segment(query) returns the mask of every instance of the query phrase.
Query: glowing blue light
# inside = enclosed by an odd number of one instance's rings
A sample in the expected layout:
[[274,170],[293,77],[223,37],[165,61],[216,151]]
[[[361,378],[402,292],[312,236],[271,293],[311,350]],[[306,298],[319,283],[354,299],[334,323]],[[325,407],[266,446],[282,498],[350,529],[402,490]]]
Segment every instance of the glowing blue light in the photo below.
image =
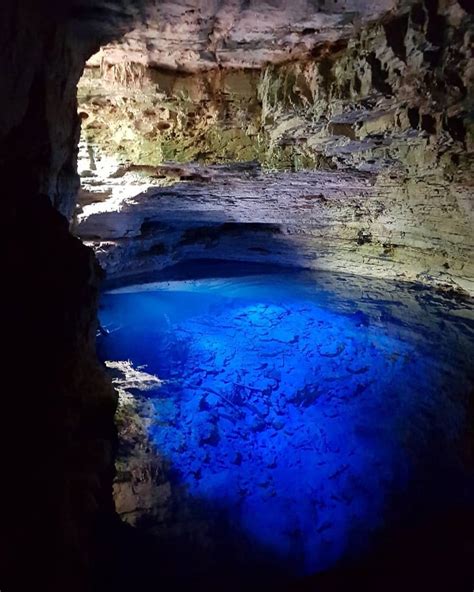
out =
[[149,433],[159,452],[169,459],[178,483],[193,498],[209,502],[212,507],[225,510],[226,518],[235,530],[244,533],[257,558],[260,547],[288,565],[289,570],[300,575],[328,568],[342,559],[356,555],[370,543],[373,531],[382,526],[390,511],[393,497],[404,494],[429,452],[434,438],[443,443],[452,441],[462,428],[465,413],[461,397],[453,396],[466,390],[467,377],[440,361],[439,352],[426,350],[426,344],[415,331],[409,340],[403,333],[354,307],[328,306],[328,294],[310,288],[303,280],[279,281],[269,278],[167,284],[148,292],[109,293],[103,296],[101,322],[112,332],[99,343],[103,359],[130,359],[168,382],[150,395],[158,416]]

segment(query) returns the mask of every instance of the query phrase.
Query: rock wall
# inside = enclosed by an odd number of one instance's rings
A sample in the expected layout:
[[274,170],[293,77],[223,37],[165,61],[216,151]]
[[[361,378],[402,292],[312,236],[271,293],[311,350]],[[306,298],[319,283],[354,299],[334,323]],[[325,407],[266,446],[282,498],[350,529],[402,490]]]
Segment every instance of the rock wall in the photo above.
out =
[[23,202],[17,217],[3,235],[9,258],[4,268],[7,277],[4,332],[5,339],[2,408],[2,446],[5,452],[3,464],[5,480],[1,501],[8,510],[4,515],[0,540],[1,558],[1,585],[10,590],[27,590],[33,573],[39,588],[47,590],[92,590],[92,574],[100,557],[105,557],[99,534],[113,518],[111,487],[114,471],[115,427],[113,421],[116,402],[115,394],[95,356],[95,336],[99,270],[92,252],[69,234],[67,222],[51,205],[46,196],[25,194],[18,190],[14,196]]
[[[334,35],[334,24],[325,26],[334,36],[323,40],[308,32],[311,42],[295,56],[262,58],[250,67],[246,61],[210,65],[199,54],[166,70],[157,58],[166,52],[153,51],[154,36],[147,51],[139,41],[140,53],[126,39],[122,44],[106,46],[89,61],[79,88],[80,107],[84,123],[84,139],[107,153],[117,154],[138,164],[156,164],[170,159],[207,161],[234,160],[240,155],[235,150],[219,151],[214,144],[219,134],[232,131],[243,149],[251,145],[254,150],[243,151],[242,156],[254,156],[267,165],[297,167],[314,164],[331,168],[352,167],[380,170],[394,165],[412,167],[414,175],[439,165],[450,173],[468,165],[472,151],[472,107],[473,67],[471,52],[472,18],[463,2],[428,0],[424,2],[407,2],[375,22],[360,23],[352,14],[352,25]],[[172,20],[171,44],[181,47],[173,36],[183,35]],[[240,25],[238,18],[228,33],[231,39]],[[248,46],[247,54],[255,57],[256,48]],[[253,35],[259,30],[259,23],[254,23]],[[141,39],[138,30],[129,34]],[[402,147],[409,144],[408,155]]]
[[[385,187],[375,174],[357,171],[337,171],[263,172],[256,167],[221,166],[217,167],[181,167],[182,182],[166,187],[150,186],[140,197],[121,198],[117,196],[103,203],[85,205],[76,225],[76,231],[95,249],[99,260],[110,278],[120,279],[137,273],[152,272],[181,261],[206,258],[250,261],[402,279],[443,287],[472,290],[470,271],[470,244],[465,242],[470,226],[470,217],[457,219],[457,212],[441,187],[426,185],[433,196],[435,190],[443,212],[428,208],[420,199],[419,184],[404,192],[402,200],[394,179],[387,179]],[[451,244],[439,227],[442,222],[444,230],[450,222],[463,233],[458,238],[453,230]],[[134,173],[128,172],[118,179],[126,183],[137,182]],[[170,173],[169,166],[157,169]]]
[[472,33],[472,19],[457,1],[444,4],[431,1],[414,3],[400,14],[386,18],[363,29],[346,43],[319,48],[316,56],[308,60],[267,67],[263,73],[259,91],[262,104],[264,126],[270,136],[271,147],[288,146],[294,158],[304,156],[311,159],[318,155],[327,159],[332,167],[351,167],[377,171],[394,167],[403,170],[407,176],[425,174],[441,167],[449,176],[472,164],[473,123],[470,111],[473,99],[473,64],[469,46]]
[[[13,188],[17,187],[21,179],[21,187],[47,195],[58,210],[70,218],[79,184],[76,169],[77,145],[80,132],[79,119],[77,115],[77,82],[81,74],[86,57],[96,46],[88,40],[73,39],[65,22],[68,6],[66,2],[61,10],[53,2],[35,3],[26,1],[21,3],[7,2],[2,6],[1,36],[6,40],[0,55],[2,66],[2,91],[0,95],[0,165],[2,172],[2,183],[11,182]],[[47,16],[44,9],[49,8],[53,15]],[[10,202],[9,206],[14,207],[16,202]]]
[[[144,216],[155,223],[165,222],[158,209],[166,197],[166,191],[152,190],[140,196],[140,190],[157,184],[157,177],[167,177],[163,168],[153,168],[169,160],[219,163],[256,159],[266,171],[319,169],[331,171],[340,191],[337,202],[319,200],[300,208],[299,197],[311,194],[327,196],[332,193],[323,174],[303,179],[304,193],[285,176],[277,186],[273,177],[267,177],[278,204],[270,214],[251,188],[254,209],[224,182],[201,190],[182,185],[173,193],[206,201],[206,191],[213,194],[212,201],[221,204],[219,218],[201,215],[201,226],[230,222],[272,222],[281,234],[260,254],[265,261],[295,263],[295,250],[305,266],[414,280],[473,293],[473,123],[472,118],[474,62],[471,56],[472,17],[465,4],[453,1],[441,3],[430,1],[401,4],[397,12],[316,45],[286,63],[261,64],[255,69],[211,69],[195,74],[159,70],[144,66],[144,60],[119,65],[116,60],[128,47],[106,47],[101,54],[101,68],[93,60],[80,85],[80,107],[85,123],[83,138],[88,150],[85,165],[83,205],[115,195],[119,187],[127,188],[129,203],[117,201],[119,211],[127,210],[128,222],[121,216],[122,230],[109,231],[116,223],[113,200],[102,209],[93,207],[79,215],[78,233],[86,238],[124,240],[98,248],[102,262],[111,274],[125,273],[127,268],[160,267],[183,256],[169,234],[165,253],[145,257],[151,241],[150,233],[131,232],[129,225],[136,211],[135,223]],[[343,170],[365,175],[371,191],[354,195],[350,180],[345,188]],[[99,179],[102,156],[119,156],[111,180]],[[257,251],[229,250],[251,260],[259,256]],[[208,256],[225,257],[228,249],[208,248]],[[252,250],[255,246],[242,224],[243,244]],[[207,68],[204,62],[193,62],[193,68]],[[257,186],[265,186],[265,175],[261,176]],[[162,231],[154,242],[163,242]]]
[[115,442],[114,411],[117,398],[95,355],[96,308],[100,274],[93,252],[69,233],[67,218],[73,209],[78,183],[76,160],[79,131],[75,88],[86,58],[96,46],[90,39],[74,37],[67,21],[72,2],[3,1],[0,8],[1,47],[0,52],[0,174],[2,194],[2,267],[4,275],[4,308],[2,368],[2,505],[4,512],[0,537],[0,588],[12,591],[29,589],[31,585],[40,590],[90,590],[99,556],[106,557],[98,534],[103,525],[114,518],[111,491]]
[[472,293],[472,230],[474,226],[472,188],[474,155],[472,107],[473,101],[473,61],[469,47],[472,36],[472,19],[461,5],[455,2],[445,3],[428,2],[413,4],[398,16],[365,28],[343,48],[338,51],[327,49],[316,60],[269,67],[264,72],[260,92],[264,128],[270,137],[270,151],[287,155],[297,168],[311,161],[334,169],[355,170],[373,173],[374,191],[378,195],[381,208],[377,213],[371,209],[369,217],[353,212],[361,224],[360,234],[367,237],[365,256],[375,261],[384,256],[387,270],[397,258],[407,268],[420,266],[416,279],[452,284]]
[[[397,7],[397,0],[379,0],[369,3],[364,0],[295,0],[290,4],[285,0],[192,0],[169,2],[156,1],[125,3],[129,12],[136,16],[130,29],[120,40],[107,45],[90,62],[97,65],[101,60],[111,65],[127,61],[151,67],[184,72],[200,72],[225,68],[258,68],[267,63],[280,63],[306,55],[308,51],[324,43],[349,37],[358,24],[365,24],[382,16]],[[121,11],[109,15],[110,23],[116,22],[124,10],[123,6]]]
[[98,161],[102,153],[136,165],[157,165],[167,161],[225,162],[264,159],[267,147],[261,132],[261,108],[257,92],[260,75],[259,71],[212,71],[195,74],[186,74],[146,69],[141,64],[125,63],[113,65],[103,64],[102,68],[87,67],[79,87],[79,106],[83,124],[82,141]]

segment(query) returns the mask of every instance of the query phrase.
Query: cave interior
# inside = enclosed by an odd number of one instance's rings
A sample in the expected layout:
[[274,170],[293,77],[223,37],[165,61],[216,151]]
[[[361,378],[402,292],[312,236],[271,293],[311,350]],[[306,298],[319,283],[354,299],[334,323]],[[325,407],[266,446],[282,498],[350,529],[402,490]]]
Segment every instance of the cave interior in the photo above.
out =
[[472,590],[474,586],[474,102],[473,10],[467,0],[110,0],[3,0],[0,10],[0,168],[4,210],[6,325],[2,437],[4,441],[3,521],[0,539],[0,588],[6,592],[36,588],[52,591],[219,589],[346,590],[348,586],[374,590]]

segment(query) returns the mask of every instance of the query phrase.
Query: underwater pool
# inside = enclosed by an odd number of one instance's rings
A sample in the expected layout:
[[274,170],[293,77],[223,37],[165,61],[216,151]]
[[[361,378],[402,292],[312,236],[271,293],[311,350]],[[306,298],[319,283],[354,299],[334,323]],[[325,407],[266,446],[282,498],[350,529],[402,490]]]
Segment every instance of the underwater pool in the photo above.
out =
[[[109,291],[101,296],[100,321],[105,330],[98,340],[99,355],[119,378],[123,409],[133,409],[133,422],[140,422],[146,443],[137,445],[138,438],[122,412],[118,480],[128,481],[145,453],[155,470],[144,490],[137,481],[131,488],[140,499],[125,503],[124,518],[166,540],[195,558],[188,574],[221,568],[242,575],[270,569],[279,577],[292,578],[315,573],[364,557],[393,526],[432,518],[451,508],[472,503],[473,475],[465,461],[466,442],[470,439],[469,397],[473,390],[474,320],[472,303],[429,292],[413,286],[332,274],[287,271],[247,274],[245,265],[241,274],[222,273],[221,277],[173,278]],[[119,361],[138,373],[121,372]]]

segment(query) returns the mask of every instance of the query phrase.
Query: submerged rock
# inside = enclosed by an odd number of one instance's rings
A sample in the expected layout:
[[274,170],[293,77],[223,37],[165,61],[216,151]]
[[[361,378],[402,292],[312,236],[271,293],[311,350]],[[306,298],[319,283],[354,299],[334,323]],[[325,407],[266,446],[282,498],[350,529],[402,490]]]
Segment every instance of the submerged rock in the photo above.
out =
[[[438,490],[455,465],[458,475],[441,496],[455,504],[458,482],[468,486],[468,470],[454,441],[465,436],[465,400],[474,379],[469,361],[472,356],[472,332],[464,322],[473,315],[472,302],[430,298],[430,292],[384,282],[331,274],[290,274],[169,282],[148,287],[124,288],[103,297],[102,321],[106,327],[117,317],[127,319],[121,331],[100,337],[102,355],[133,353],[136,344],[148,343],[145,351],[139,346],[139,357],[164,380],[145,406],[136,409],[144,427],[143,434],[162,467],[153,479],[148,469],[120,473],[117,502],[123,519],[141,526],[154,536],[180,546],[191,537],[195,552],[220,565],[244,565],[248,574],[263,562],[284,567],[291,576],[326,569],[371,547],[373,533],[417,507],[417,512],[430,514],[439,505]],[[186,347],[178,348],[183,357],[178,378],[175,374],[176,360],[163,355],[172,340],[180,340],[186,335]],[[299,335],[299,339],[269,339],[262,328],[275,326],[284,335]],[[435,469],[430,466],[432,450],[440,452]],[[128,462],[126,453],[120,461],[135,466],[135,451]],[[127,482],[137,489],[135,505]],[[226,548],[226,560],[219,559],[218,548]],[[168,411],[171,402],[175,412],[170,422]],[[380,312],[385,310],[385,321],[380,323]],[[147,490],[151,499],[141,500]]]

